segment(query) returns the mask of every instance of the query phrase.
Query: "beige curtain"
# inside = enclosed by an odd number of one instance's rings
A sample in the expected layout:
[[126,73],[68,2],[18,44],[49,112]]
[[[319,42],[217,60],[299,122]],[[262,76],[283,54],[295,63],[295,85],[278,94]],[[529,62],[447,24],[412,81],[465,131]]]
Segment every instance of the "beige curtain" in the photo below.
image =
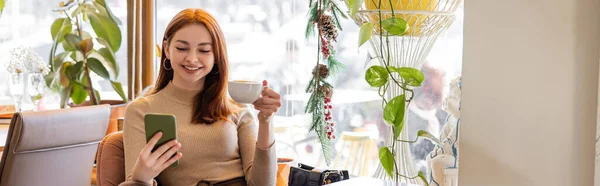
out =
[[154,8],[155,4],[154,0],[127,0],[128,16],[127,25],[128,33],[127,37],[128,41],[127,51],[128,53],[128,99],[132,100],[146,87],[153,84],[154,78],[155,45],[154,38]]

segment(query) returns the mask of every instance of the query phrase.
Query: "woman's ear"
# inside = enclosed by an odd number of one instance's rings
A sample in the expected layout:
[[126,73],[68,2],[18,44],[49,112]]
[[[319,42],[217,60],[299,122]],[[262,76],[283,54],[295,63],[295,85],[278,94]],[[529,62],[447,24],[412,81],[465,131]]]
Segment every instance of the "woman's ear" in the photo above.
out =
[[168,59],[169,59],[170,53],[169,48],[167,42],[168,41],[163,41],[163,49],[165,53],[165,58]]

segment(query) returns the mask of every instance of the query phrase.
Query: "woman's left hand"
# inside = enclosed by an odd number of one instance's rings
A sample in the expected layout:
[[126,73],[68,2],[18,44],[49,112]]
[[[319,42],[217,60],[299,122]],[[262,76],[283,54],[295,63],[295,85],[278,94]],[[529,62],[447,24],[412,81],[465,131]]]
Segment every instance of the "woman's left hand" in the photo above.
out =
[[266,80],[263,80],[262,85],[263,83],[263,89],[261,94],[262,96],[257,100],[253,103],[255,109],[259,111],[258,116],[259,122],[261,123],[268,122],[273,114],[277,112],[281,106],[281,98],[280,94],[271,89],[267,86],[268,84]]

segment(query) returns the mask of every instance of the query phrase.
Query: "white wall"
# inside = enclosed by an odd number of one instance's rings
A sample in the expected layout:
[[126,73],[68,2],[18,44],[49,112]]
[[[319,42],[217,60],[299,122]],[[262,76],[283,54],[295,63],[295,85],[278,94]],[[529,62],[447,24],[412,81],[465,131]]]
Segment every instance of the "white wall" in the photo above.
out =
[[459,186],[486,186],[490,185],[507,186],[592,186],[594,178],[594,143],[596,120],[600,38],[600,0],[465,0],[464,54],[462,106],[460,136],[460,153]]

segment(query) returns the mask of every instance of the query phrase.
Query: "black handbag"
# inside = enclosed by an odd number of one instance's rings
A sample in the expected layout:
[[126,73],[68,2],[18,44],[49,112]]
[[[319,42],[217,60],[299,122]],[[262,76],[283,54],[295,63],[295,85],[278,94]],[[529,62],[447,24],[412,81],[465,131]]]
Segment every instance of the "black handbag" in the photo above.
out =
[[349,179],[349,175],[347,170],[326,170],[319,172],[313,171],[314,167],[313,167],[300,163],[299,162],[298,167],[291,167],[289,177],[288,186],[320,186],[340,181]]

